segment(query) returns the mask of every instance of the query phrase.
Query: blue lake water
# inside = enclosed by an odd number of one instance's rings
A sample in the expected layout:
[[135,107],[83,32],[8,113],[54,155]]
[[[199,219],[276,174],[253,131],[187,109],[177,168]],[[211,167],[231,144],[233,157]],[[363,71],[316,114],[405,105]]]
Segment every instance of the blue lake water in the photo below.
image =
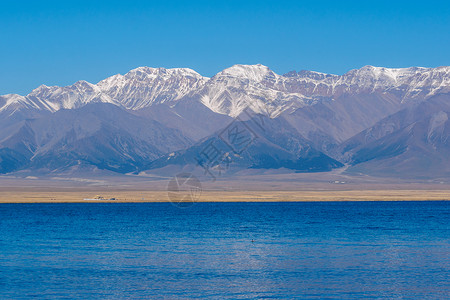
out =
[[105,203],[69,204],[0,204],[0,299],[41,298],[126,298],[130,299],[149,298],[239,298],[330,298],[357,299],[366,298],[423,299],[450,299],[450,202],[342,202],[320,203],[198,203],[187,209],[180,209],[168,203],[114,204]]

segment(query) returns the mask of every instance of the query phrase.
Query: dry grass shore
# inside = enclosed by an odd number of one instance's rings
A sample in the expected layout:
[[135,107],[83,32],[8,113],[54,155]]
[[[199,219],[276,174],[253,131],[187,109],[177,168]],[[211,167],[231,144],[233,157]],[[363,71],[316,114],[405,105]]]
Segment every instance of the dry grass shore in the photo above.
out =
[[[215,182],[202,180],[202,191],[194,200],[200,202],[269,202],[302,201],[407,201],[450,200],[450,182],[403,182],[390,179],[382,181],[378,179],[337,176],[333,174],[280,174],[282,175],[252,176],[219,180]],[[82,178],[58,178],[34,179],[5,177],[0,177],[0,203],[61,203],[66,202],[81,203],[104,202],[167,202],[171,200],[167,189],[170,178],[144,178],[128,176],[90,179]],[[97,194],[107,199],[116,198],[112,201],[104,200],[83,200],[86,198],[93,199]]]
[[[450,200],[450,190],[348,190],[346,191],[203,191],[195,201],[202,202],[272,202],[317,201],[414,201],[437,200]],[[11,191],[3,191],[0,196],[0,203],[64,203],[68,202],[79,203],[102,202],[167,202],[171,200],[167,191],[146,191],[142,190],[130,191],[97,190],[96,193],[75,190],[69,191]],[[92,198],[96,195],[100,195],[107,199],[115,197],[117,200],[83,200],[86,198]]]

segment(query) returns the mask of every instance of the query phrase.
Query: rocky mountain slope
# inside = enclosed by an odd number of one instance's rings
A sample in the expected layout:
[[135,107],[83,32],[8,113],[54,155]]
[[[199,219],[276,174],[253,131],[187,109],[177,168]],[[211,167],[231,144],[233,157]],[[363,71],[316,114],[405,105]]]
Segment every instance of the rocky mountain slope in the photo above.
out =
[[444,94],[435,96],[424,102],[405,109],[379,121],[373,126],[352,137],[340,146],[341,150],[344,155],[343,159],[351,165],[349,172],[365,174],[431,178],[436,177],[450,177],[450,171],[450,95]]

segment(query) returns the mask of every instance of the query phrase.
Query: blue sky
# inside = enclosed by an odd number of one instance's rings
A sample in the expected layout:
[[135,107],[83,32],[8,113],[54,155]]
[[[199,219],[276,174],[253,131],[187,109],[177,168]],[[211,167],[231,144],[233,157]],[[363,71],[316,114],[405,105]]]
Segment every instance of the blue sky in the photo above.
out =
[[113,74],[122,73],[139,66],[166,67],[189,67],[206,76],[211,76],[221,70],[234,64],[252,64],[261,63],[282,74],[292,70],[306,69],[330,73],[342,74],[349,70],[367,65],[394,67],[450,65],[450,1],[282,1],[128,1],[0,1],[0,94],[13,93],[26,94],[41,84],[52,85],[67,85],[81,79],[95,83]]

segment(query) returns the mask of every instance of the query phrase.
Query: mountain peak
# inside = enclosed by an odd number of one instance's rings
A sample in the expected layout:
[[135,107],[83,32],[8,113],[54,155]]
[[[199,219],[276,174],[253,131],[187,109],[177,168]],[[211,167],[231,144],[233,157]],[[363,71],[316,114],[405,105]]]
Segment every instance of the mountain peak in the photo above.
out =
[[139,67],[131,70],[123,76],[128,77],[155,77],[168,78],[172,76],[189,76],[199,78],[204,78],[200,74],[193,70],[189,68],[162,68],[164,67],[155,68],[145,66]]
[[237,64],[222,71],[218,75],[235,77],[239,78],[243,78],[258,82],[262,81],[268,74],[273,73],[268,67],[261,64],[251,65],[247,65]]
[[84,80],[82,80],[75,82],[72,86],[68,86],[69,88],[76,89],[80,91],[92,90],[96,88],[96,85],[95,85]]
[[413,74],[417,72],[422,72],[431,70],[435,70],[432,68],[417,67],[399,68],[395,68],[379,67],[368,65],[365,66],[359,69],[355,69],[351,70],[345,74],[343,75],[350,74],[371,74],[377,76],[383,75],[394,76],[398,74]]
[[324,73],[313,71],[306,70],[302,70],[298,72],[294,71],[291,71],[283,75],[285,77],[295,77],[312,79],[317,80],[322,80],[326,78],[335,77],[339,76],[337,75]]

